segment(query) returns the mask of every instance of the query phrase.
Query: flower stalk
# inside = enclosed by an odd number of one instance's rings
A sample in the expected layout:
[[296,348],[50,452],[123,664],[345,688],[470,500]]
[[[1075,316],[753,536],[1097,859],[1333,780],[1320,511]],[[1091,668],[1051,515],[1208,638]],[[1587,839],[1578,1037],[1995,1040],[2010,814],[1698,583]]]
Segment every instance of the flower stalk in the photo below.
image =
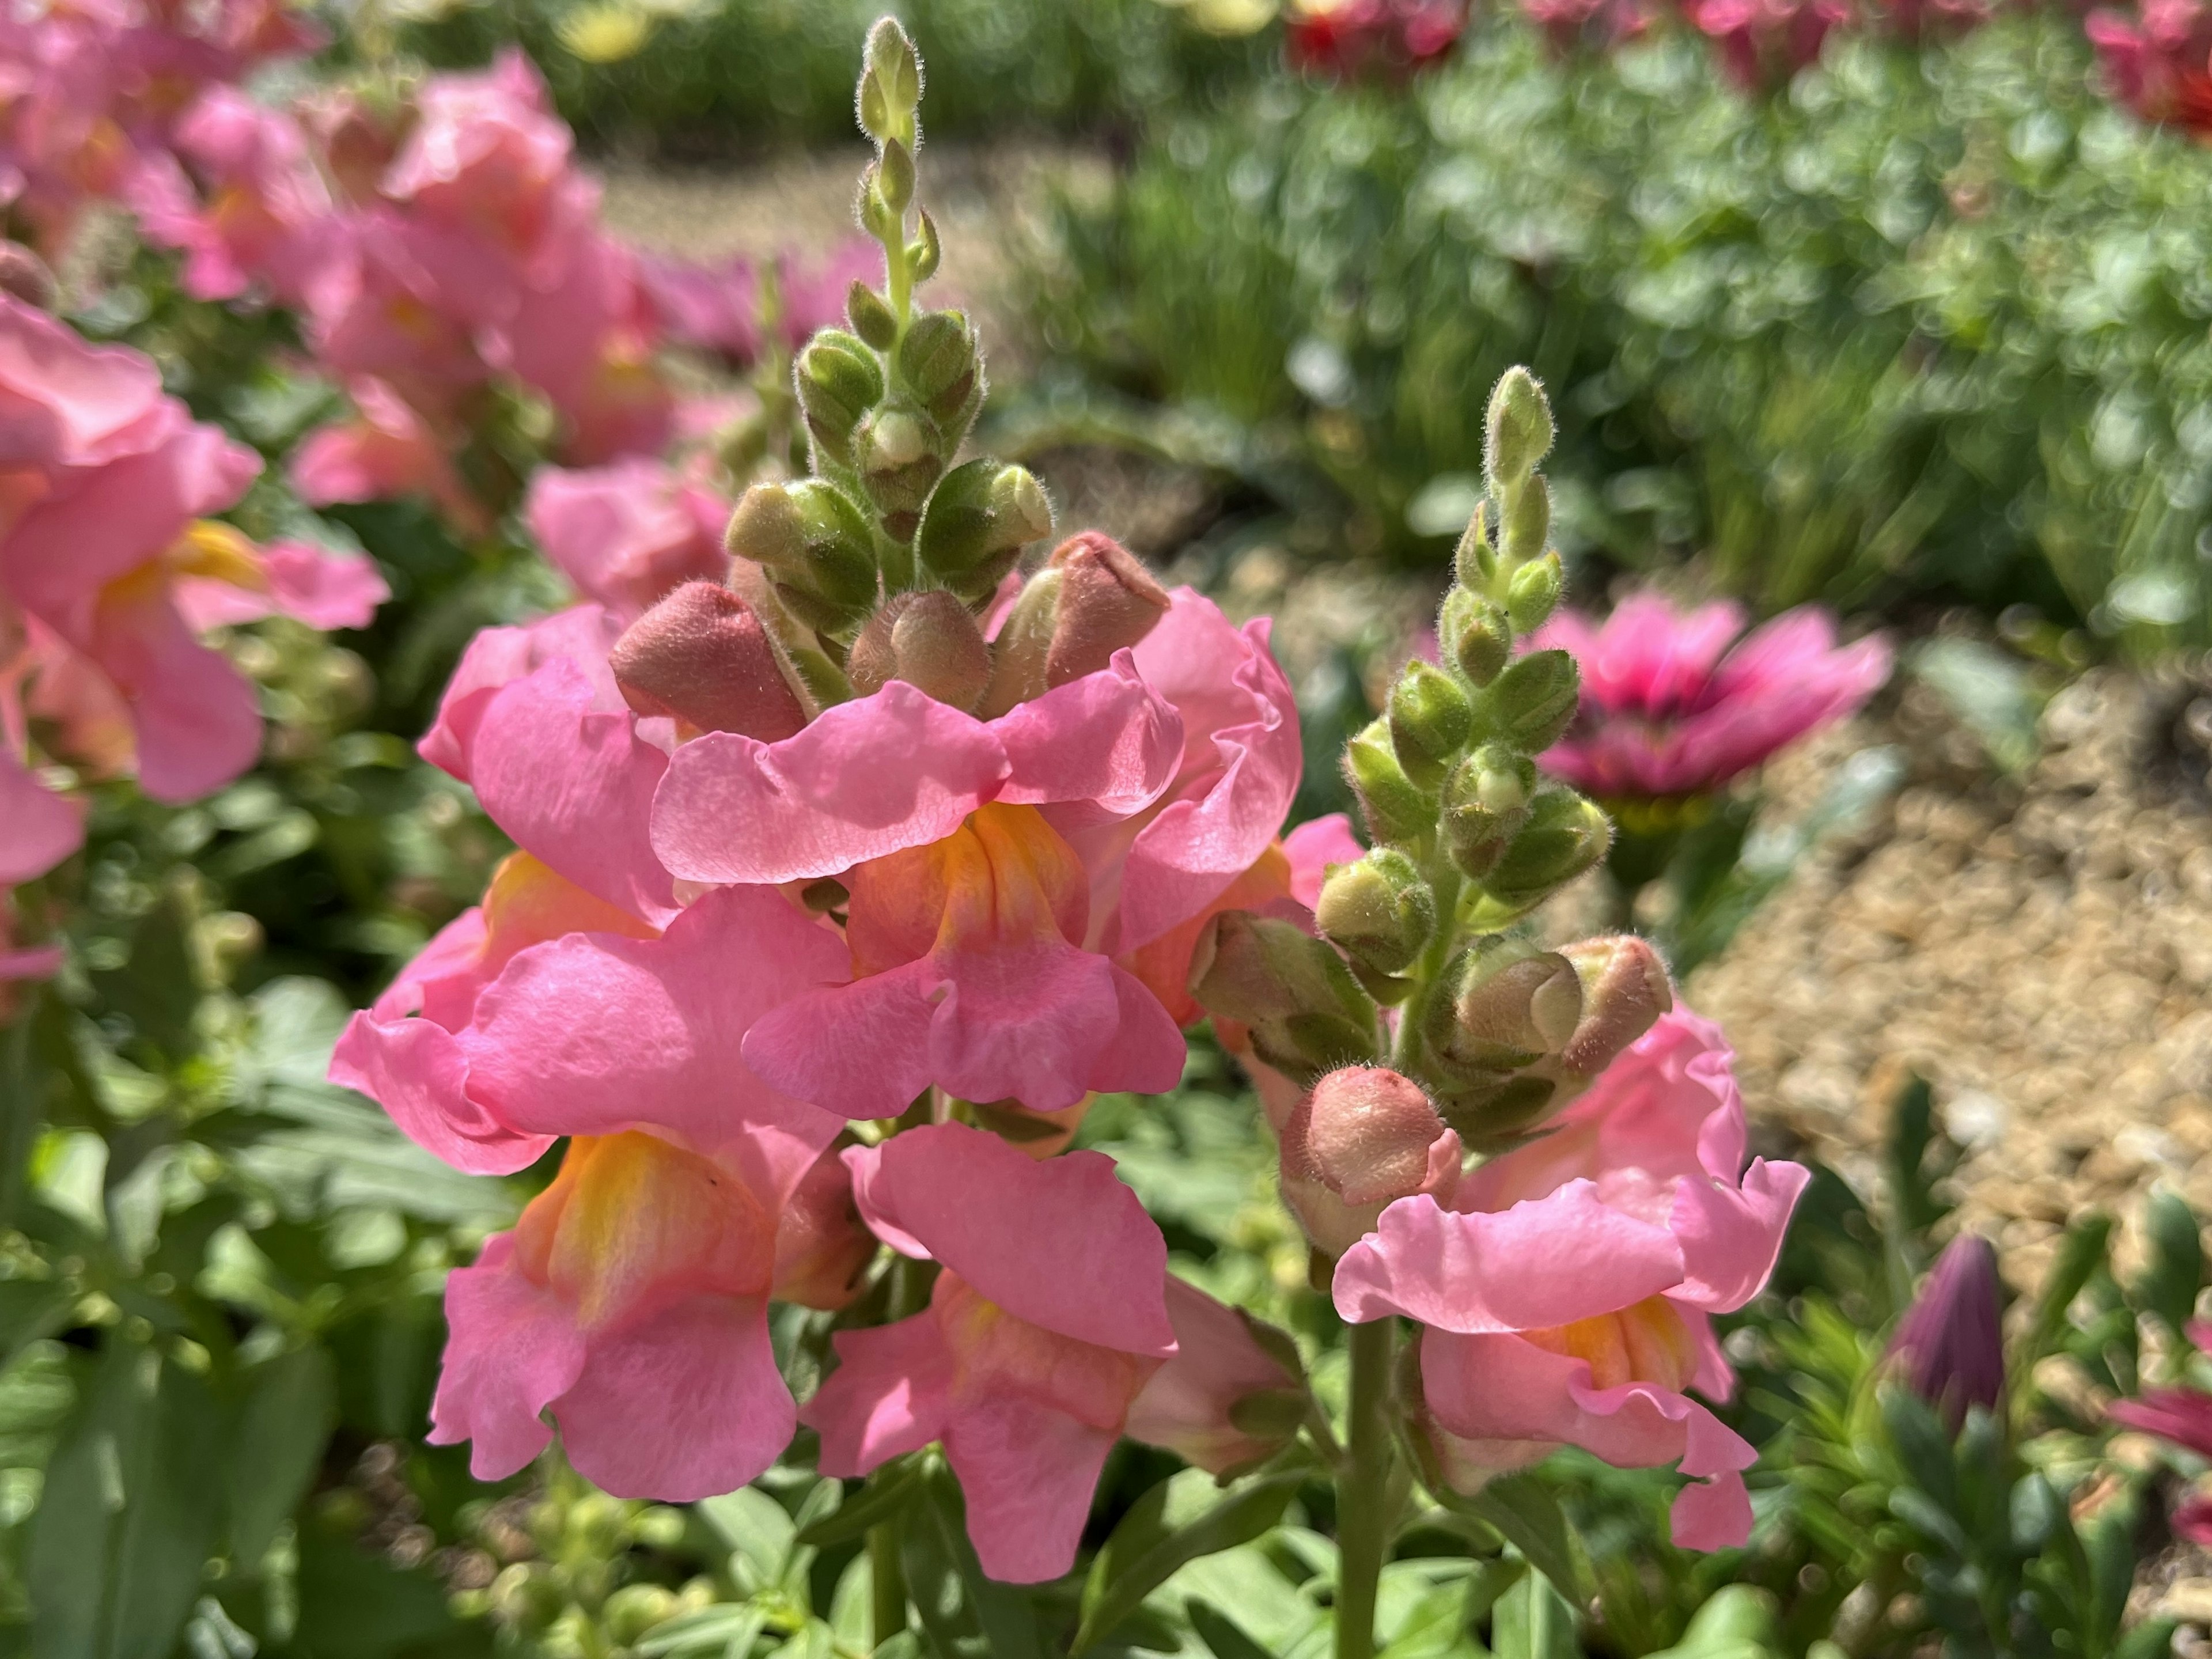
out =
[[1397,1322],[1386,1318],[1352,1327],[1349,1332],[1350,1394],[1344,1462],[1340,1466],[1336,1485],[1340,1565],[1335,1610],[1335,1659],[1371,1659],[1375,1650],[1375,1618],[1379,1577],[1389,1541],[1395,1451],[1390,1430],[1390,1393]]

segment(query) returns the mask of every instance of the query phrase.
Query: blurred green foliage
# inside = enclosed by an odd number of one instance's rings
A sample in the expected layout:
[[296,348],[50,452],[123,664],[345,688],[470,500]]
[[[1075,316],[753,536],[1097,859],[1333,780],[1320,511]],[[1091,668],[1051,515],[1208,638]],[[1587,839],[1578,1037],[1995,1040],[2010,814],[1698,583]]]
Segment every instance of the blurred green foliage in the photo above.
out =
[[1482,392],[1509,363],[1528,362],[1550,386],[1564,437],[1550,468],[1571,547],[1636,568],[1701,555],[1712,581],[1774,609],[1809,599],[1895,606],[1923,597],[2033,608],[2142,647],[2212,642],[2212,573],[2203,538],[2212,502],[2212,291],[2202,227],[2212,222],[2212,160],[2185,138],[2145,129],[2103,99],[2078,21],[2054,9],[2010,13],[1957,41],[1912,49],[1865,34],[1832,37],[1825,60],[1771,99],[1750,99],[1720,79],[1704,42],[1667,29],[1604,60],[1559,61],[1515,18],[1479,23],[1449,66],[1403,88],[1328,88],[1274,76],[1218,112],[1200,107],[1162,117],[1109,200],[1064,206],[1060,257],[1036,275],[1034,320],[1048,352],[1073,368],[1039,389],[1028,417],[1043,430],[1159,434],[1243,477],[1279,503],[1319,509],[1316,546],[1441,561],[1474,500]]

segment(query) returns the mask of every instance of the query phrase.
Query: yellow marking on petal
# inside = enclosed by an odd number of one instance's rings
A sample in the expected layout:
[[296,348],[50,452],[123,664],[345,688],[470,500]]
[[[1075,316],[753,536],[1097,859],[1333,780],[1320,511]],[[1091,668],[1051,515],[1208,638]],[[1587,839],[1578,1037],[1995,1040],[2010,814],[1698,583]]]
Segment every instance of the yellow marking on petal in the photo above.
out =
[[854,874],[849,930],[856,976],[884,971],[929,952],[1060,937],[1073,944],[1082,939],[1088,904],[1088,881],[1078,856],[1035,807],[993,803],[976,809],[952,834],[935,842],[869,861]]
[[955,1273],[942,1272],[933,1291],[933,1310],[954,1360],[953,1393],[959,1398],[976,1401],[1012,1390],[1052,1407],[1095,1428],[1119,1431],[1133,1400],[1161,1361],[1083,1341],[1036,1326],[992,1303]]
[[1522,1332],[1523,1339],[1548,1352],[1584,1360],[1590,1364],[1594,1386],[1603,1390],[1634,1382],[1650,1382],[1677,1393],[1686,1387],[1698,1367],[1698,1347],[1693,1333],[1675,1307],[1662,1296],[1650,1297],[1625,1310],[1559,1326]]

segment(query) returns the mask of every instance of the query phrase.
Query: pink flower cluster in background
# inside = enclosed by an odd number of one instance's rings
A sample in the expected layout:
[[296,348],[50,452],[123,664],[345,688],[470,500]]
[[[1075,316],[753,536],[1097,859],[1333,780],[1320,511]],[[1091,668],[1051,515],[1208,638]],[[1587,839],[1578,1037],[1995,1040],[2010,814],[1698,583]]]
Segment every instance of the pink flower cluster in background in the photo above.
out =
[[1285,54],[1292,69],[1342,80],[1380,75],[1401,77],[1443,60],[1468,27],[1469,0],[1293,0],[1285,20]]
[[[2119,1427],[2158,1437],[2199,1459],[2212,1459],[2212,1394],[2192,1386],[2146,1388],[2134,1396],[2113,1401],[2106,1409],[2106,1416]],[[2178,1536],[2199,1547],[2212,1547],[2212,1495],[2199,1487],[2190,1491],[2174,1508],[2170,1521]],[[2189,1345],[2201,1353],[2212,1350],[2212,1322],[2193,1319],[2185,1328]]]
[[199,637],[210,629],[281,612],[320,628],[362,626],[386,592],[369,561],[288,542],[258,549],[233,527],[207,517],[234,504],[258,471],[260,459],[164,394],[153,362],[125,348],[90,346],[62,323],[9,296],[0,299],[0,888],[36,878],[71,854],[82,842],[84,804],[29,765],[34,750],[88,778],[133,773],[145,793],[165,803],[189,802],[222,787],[254,763],[263,726],[254,687]]
[[1838,647],[1833,617],[1814,606],[1789,611],[1746,635],[1741,607],[1725,601],[1680,611],[1661,597],[1644,592],[1622,601],[1601,624],[1573,611],[1562,611],[1538,632],[1536,645],[1570,651],[1582,670],[1582,712],[1566,736],[1541,758],[1545,769],[1602,799],[1650,799],[1705,793],[1722,787],[1799,737],[1855,711],[1886,682],[1891,668],[1891,649],[1877,636]]
[[2084,23],[2114,96],[2146,121],[2170,124],[2200,138],[2212,138],[2212,9],[2197,0],[2142,0],[2130,10],[2106,9],[2092,12]]

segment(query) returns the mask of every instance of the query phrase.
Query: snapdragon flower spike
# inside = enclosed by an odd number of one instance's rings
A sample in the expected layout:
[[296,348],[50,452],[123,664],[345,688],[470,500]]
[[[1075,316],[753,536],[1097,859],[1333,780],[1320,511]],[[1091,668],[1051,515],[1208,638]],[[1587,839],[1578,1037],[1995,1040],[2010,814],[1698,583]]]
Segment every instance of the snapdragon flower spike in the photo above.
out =
[[1743,1543],[1752,1518],[1740,1472],[1754,1460],[1754,1449],[1684,1391],[1725,1401],[1734,1380],[1709,1318],[1744,1306],[1771,1276],[1790,1212],[1809,1176],[1800,1165],[1758,1159],[1744,1169],[1746,1121],[1718,1028],[1678,1007],[1627,1051],[1542,1139],[1472,1170],[1447,1200],[1411,1196],[1384,1210],[1377,1231],[1344,1255],[1333,1283],[1338,1310],[1354,1323],[1398,1313],[1424,1324],[1419,1358],[1425,1409],[1449,1442],[1443,1463],[1465,1482],[1530,1463],[1562,1443],[1579,1445],[1620,1467],[1674,1464],[1694,1480],[1674,1505],[1674,1537],[1684,1547],[1707,1549]]
[[1079,1151],[1038,1164],[994,1135],[949,1122],[921,1127],[847,1154],[860,1210],[875,1233],[902,1255],[941,1263],[927,1310],[889,1326],[836,1334],[840,1366],[799,1415],[822,1436],[821,1473],[836,1479],[865,1474],[890,1459],[940,1441],[966,1495],[968,1530],[985,1572],[1003,1583],[1042,1583],[1070,1569],[1102,1466],[1146,1385],[1177,1348],[1166,1298],[1166,1247],[1158,1228],[1103,1154]]

